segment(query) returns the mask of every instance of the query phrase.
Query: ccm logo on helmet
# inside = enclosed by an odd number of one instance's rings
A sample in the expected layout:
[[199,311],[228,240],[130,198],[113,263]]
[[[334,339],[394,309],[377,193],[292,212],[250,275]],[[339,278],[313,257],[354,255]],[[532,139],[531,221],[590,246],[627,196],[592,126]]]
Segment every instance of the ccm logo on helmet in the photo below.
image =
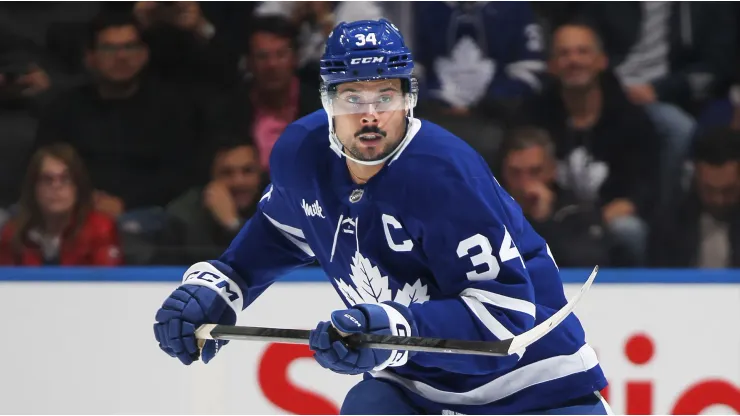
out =
[[384,58],[384,57],[380,56],[378,57],[373,57],[355,58],[351,59],[350,64],[354,65],[358,64],[379,63],[383,62]]

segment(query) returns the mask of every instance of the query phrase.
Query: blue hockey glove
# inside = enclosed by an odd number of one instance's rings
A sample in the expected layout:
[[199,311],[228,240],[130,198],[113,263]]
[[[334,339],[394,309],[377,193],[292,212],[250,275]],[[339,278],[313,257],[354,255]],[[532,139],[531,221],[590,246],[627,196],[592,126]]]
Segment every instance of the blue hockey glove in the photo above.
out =
[[155,318],[154,333],[161,349],[172,357],[177,357],[183,364],[188,365],[202,357],[204,363],[208,363],[228,341],[220,340],[206,340],[201,351],[195,336],[195,330],[202,325],[208,323],[232,325],[236,324],[236,313],[234,307],[226,299],[241,301],[241,292],[230,279],[208,263],[198,263],[190,268],[185,274],[185,283],[172,292],[157,312]]
[[311,331],[309,343],[310,348],[315,352],[314,357],[321,366],[337,373],[351,375],[364,373],[370,371],[379,371],[387,367],[403,366],[408,360],[409,352],[404,351],[349,347],[344,341],[333,338],[330,331],[332,326],[341,332],[350,334],[355,333],[367,333],[383,335],[417,336],[417,331],[411,311],[403,305],[393,302],[386,302],[379,304],[359,304],[350,309],[336,311],[332,313],[330,322],[320,322],[315,330]]

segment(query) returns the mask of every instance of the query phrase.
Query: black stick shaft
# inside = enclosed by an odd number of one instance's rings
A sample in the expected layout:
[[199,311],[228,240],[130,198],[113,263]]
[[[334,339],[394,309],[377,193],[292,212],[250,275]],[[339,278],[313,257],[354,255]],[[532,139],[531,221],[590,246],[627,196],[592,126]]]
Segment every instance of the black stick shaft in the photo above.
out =
[[[338,334],[334,328],[330,328],[332,339],[343,339],[346,344],[354,348],[395,349],[422,352],[466,354],[492,356],[507,356],[511,340],[489,342],[481,341],[455,340],[432,338],[366,334],[353,334],[343,338]],[[309,343],[310,330],[238,326],[216,325],[210,332],[210,336],[215,339],[234,340],[245,340],[305,344]]]

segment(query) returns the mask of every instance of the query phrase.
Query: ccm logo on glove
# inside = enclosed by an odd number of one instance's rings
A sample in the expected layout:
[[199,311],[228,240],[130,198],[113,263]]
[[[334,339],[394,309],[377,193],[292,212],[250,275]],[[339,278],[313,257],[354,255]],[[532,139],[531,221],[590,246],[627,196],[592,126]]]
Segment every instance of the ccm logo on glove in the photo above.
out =
[[183,277],[183,283],[187,284],[205,286],[210,288],[219,294],[230,306],[237,314],[243,310],[243,297],[242,292],[237,283],[232,280],[221,272],[208,262],[200,262],[191,266],[185,273]]
[[356,319],[350,315],[349,314],[345,314],[344,317],[348,319],[354,323],[358,327],[362,327],[362,324]]

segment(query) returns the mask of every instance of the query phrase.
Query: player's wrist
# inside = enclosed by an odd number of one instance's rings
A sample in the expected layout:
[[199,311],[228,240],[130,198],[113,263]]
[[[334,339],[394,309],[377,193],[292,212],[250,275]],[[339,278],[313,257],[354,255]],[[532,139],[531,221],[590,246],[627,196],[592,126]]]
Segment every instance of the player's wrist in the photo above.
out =
[[242,291],[237,282],[232,279],[209,262],[199,262],[191,266],[183,275],[182,284],[201,286],[207,287],[217,293],[228,305],[237,315],[243,308],[244,297]]

